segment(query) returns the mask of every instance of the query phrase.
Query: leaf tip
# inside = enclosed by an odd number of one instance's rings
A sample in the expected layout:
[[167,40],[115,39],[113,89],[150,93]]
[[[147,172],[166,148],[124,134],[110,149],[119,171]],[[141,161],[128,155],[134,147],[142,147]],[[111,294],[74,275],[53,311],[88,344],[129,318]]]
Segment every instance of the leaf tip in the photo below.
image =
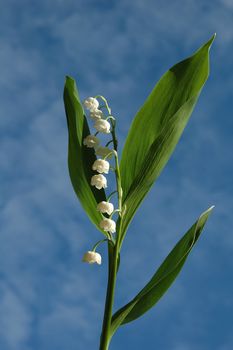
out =
[[65,77],[65,82],[74,81],[74,80],[71,76],[67,75]]
[[215,207],[215,205],[213,205],[205,211],[207,212],[205,213],[211,213],[212,211]]
[[209,216],[212,211],[215,207],[215,205],[213,205],[210,207],[201,215],[202,217],[207,215],[207,218]]
[[208,50],[211,48],[212,44],[216,37],[216,32],[215,32],[206,44],[205,46],[207,46]]
[[205,43],[203,45],[198,51],[197,49],[197,53],[200,53],[204,51],[204,52],[209,53],[209,52],[214,40],[215,40],[216,34],[217,33],[214,33],[209,40]]
[[70,89],[75,91],[78,97],[78,93],[76,83],[74,78],[68,75],[65,76],[64,92],[65,94],[65,91]]

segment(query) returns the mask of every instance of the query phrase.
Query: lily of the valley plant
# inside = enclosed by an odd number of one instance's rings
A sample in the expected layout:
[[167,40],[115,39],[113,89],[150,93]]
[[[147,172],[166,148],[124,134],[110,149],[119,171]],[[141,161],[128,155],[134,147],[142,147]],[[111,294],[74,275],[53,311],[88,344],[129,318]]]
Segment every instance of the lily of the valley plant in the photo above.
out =
[[[133,321],[141,316],[156,304],[173,282],[182,268],[189,254],[199,237],[213,207],[203,212],[196,221],[180,240],[169,254],[150,280],[132,300],[113,313],[117,275],[120,265],[120,253],[128,227],[139,206],[168,161],[188,121],[202,89],[209,75],[209,50],[215,36],[214,36],[190,57],[175,65],[165,73],[156,85],[144,104],[134,118],[123,149],[121,160],[119,158],[116,131],[117,118],[112,115],[111,109],[106,99],[100,95],[87,98],[81,104],[74,78],[66,77],[64,92],[64,100],[69,132],[69,142],[68,161],[70,177],[75,191],[85,211],[93,223],[104,236],[84,254],[83,261],[92,264],[101,264],[100,244],[108,244],[108,266],[109,270],[104,315],[99,350],[108,350],[111,339],[120,326]],[[116,184],[114,191],[108,191],[109,185],[110,173],[115,174]]]

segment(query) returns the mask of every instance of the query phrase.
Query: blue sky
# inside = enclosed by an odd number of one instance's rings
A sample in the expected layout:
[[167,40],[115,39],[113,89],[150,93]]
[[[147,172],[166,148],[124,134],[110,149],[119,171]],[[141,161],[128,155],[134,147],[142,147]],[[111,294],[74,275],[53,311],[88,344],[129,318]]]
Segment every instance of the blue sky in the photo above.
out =
[[216,208],[207,225],[203,235],[188,260],[179,278],[155,308],[135,322],[121,328],[113,340],[111,350],[132,348],[138,350],[144,348],[174,350],[229,350],[233,348],[232,256],[233,252],[232,221],[233,204],[232,199],[232,128],[233,82],[232,67],[233,45],[233,0],[196,1],[192,0],[133,0],[104,1],[74,0],[28,1],[0,0],[0,127],[1,205],[0,262],[0,349],[5,350],[73,350],[98,347],[105,292],[106,272],[106,253],[104,247],[100,248],[103,259],[103,266],[89,266],[81,263],[82,256],[101,236],[88,220],[75,197],[67,172],[67,132],[62,97],[64,77],[67,73],[76,78],[81,98],[101,93],[107,97],[118,120],[118,134],[122,146],[133,117],[161,75],[173,64],[191,54],[216,31],[217,37],[211,50],[211,74],[188,126],[172,158],[136,216],[128,233],[122,253],[122,260],[118,283],[116,307],[130,300],[149,279],[168,252],[201,212],[214,203]]

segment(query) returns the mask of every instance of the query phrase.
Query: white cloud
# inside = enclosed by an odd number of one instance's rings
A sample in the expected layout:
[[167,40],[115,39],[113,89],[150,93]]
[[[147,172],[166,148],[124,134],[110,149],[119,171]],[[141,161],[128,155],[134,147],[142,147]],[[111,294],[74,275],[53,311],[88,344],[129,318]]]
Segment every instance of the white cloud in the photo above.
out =
[[31,319],[29,311],[28,313],[28,308],[17,295],[11,289],[6,286],[2,285],[0,289],[0,313],[5,316],[0,318],[0,344],[7,350],[17,350],[20,348],[26,349],[27,348],[26,344],[29,336],[29,332],[31,324]]
[[[40,343],[42,348],[45,349],[53,347],[57,349],[62,349],[69,344],[69,349],[74,349],[78,347],[90,346],[94,346],[99,339],[99,327],[101,320],[100,318],[102,306],[95,296],[98,292],[98,287],[96,286],[94,281],[88,280],[81,275],[81,270],[78,276],[74,271],[68,274],[64,271],[66,275],[65,279],[60,287],[59,293],[59,297],[51,301],[49,308],[49,310],[40,321],[39,327]],[[60,332],[64,333],[62,339],[56,335]]]
[[[72,191],[66,164],[67,134],[62,99],[62,80],[65,73],[77,75],[82,97],[100,92],[110,97],[114,112],[119,116],[120,141],[126,134],[132,117],[161,73],[177,60],[190,53],[214,32],[218,32],[213,59],[215,71],[224,69],[222,61],[227,67],[233,35],[231,28],[231,2],[227,0],[220,2],[208,3],[177,0],[172,2],[134,1],[123,0],[103,8],[95,6],[90,8],[86,1],[56,1],[56,11],[49,2],[43,2],[40,10],[32,15],[30,8],[19,15],[17,24],[7,23],[8,18],[14,23],[10,14],[4,17],[5,39],[1,41],[0,64],[3,68],[0,79],[0,85],[3,91],[1,99],[1,125],[4,131],[1,141],[0,163],[3,188],[1,200],[0,268],[3,278],[0,319],[2,348],[12,350],[22,348],[27,340],[34,337],[43,349],[62,348],[70,342],[69,350],[77,347],[77,338],[83,344],[95,344],[98,335],[103,302],[104,270],[90,270],[80,264],[81,253],[99,237],[80,208]],[[232,239],[230,235],[232,205],[230,196],[221,185],[216,186],[213,180],[218,168],[227,169],[227,159],[221,156],[225,151],[228,140],[219,131],[217,122],[211,124],[219,98],[223,99],[226,87],[230,91],[232,76],[228,75],[207,87],[211,105],[201,113],[202,107],[194,114],[197,121],[192,124],[194,137],[192,142],[189,130],[171,163],[139,212],[138,219],[133,223],[123,251],[122,262],[128,267],[121,270],[119,277],[125,289],[119,288],[119,301],[129,299],[148,279],[176,241],[210,203],[217,204],[215,213],[208,224],[208,244],[199,245],[194,257],[188,261],[196,272],[200,271],[207,254],[211,262],[210,246],[228,252],[232,250]],[[161,305],[160,316],[169,308],[190,298],[185,294],[187,278],[178,281],[174,290]],[[198,317],[193,308],[189,307],[186,314],[182,314],[182,324],[177,331],[180,335],[185,324],[188,333],[191,311],[195,327]],[[205,141],[206,151],[213,150],[208,165],[211,169],[211,179],[207,168],[199,169]],[[179,349],[197,350],[196,344],[190,347],[190,342],[176,342],[174,330],[174,346]],[[36,329],[30,327],[33,317],[38,317]],[[197,175],[198,171],[203,180],[209,177],[204,185]],[[214,156],[218,164],[214,166],[211,160]],[[198,125],[199,121],[205,123],[205,129]],[[175,174],[176,178],[171,179],[168,173]],[[228,343],[223,349],[231,349]]]

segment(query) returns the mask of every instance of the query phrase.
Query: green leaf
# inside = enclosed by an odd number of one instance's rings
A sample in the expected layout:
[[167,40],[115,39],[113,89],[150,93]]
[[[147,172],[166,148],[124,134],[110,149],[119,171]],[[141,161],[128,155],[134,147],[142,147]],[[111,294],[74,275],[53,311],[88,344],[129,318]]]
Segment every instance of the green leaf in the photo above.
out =
[[209,50],[215,35],[192,56],[177,64],[166,72],[157,84],[143,106],[136,115],[129,131],[123,151],[120,165],[121,177],[123,192],[123,205],[126,205],[126,212],[123,218],[122,227],[122,240],[129,224],[137,209],[156,179],[157,179],[173,152],[187,123],[209,74]]
[[[68,158],[68,162],[69,172],[72,184],[75,191],[84,209],[91,220],[97,227],[99,230],[99,223],[102,218],[100,213],[96,209],[97,203],[107,199],[106,198],[104,190],[99,190],[90,185],[91,177],[95,174],[92,170],[92,165],[96,159],[95,153],[92,148],[88,148],[83,145],[83,141],[86,136],[90,134],[90,131],[88,125],[79,97],[75,81],[72,77],[66,77],[66,80],[64,90],[64,101],[69,135]],[[104,231],[102,231],[105,235]]]
[[112,336],[120,325],[130,322],[138,318],[155,305],[171,285],[176,278],[183,266],[188,256],[199,237],[210,214],[213,208],[211,207],[206,211],[205,211],[177,244],[166,258],[152,278],[146,286],[139,292],[134,299],[115,313],[112,318],[111,331]]

